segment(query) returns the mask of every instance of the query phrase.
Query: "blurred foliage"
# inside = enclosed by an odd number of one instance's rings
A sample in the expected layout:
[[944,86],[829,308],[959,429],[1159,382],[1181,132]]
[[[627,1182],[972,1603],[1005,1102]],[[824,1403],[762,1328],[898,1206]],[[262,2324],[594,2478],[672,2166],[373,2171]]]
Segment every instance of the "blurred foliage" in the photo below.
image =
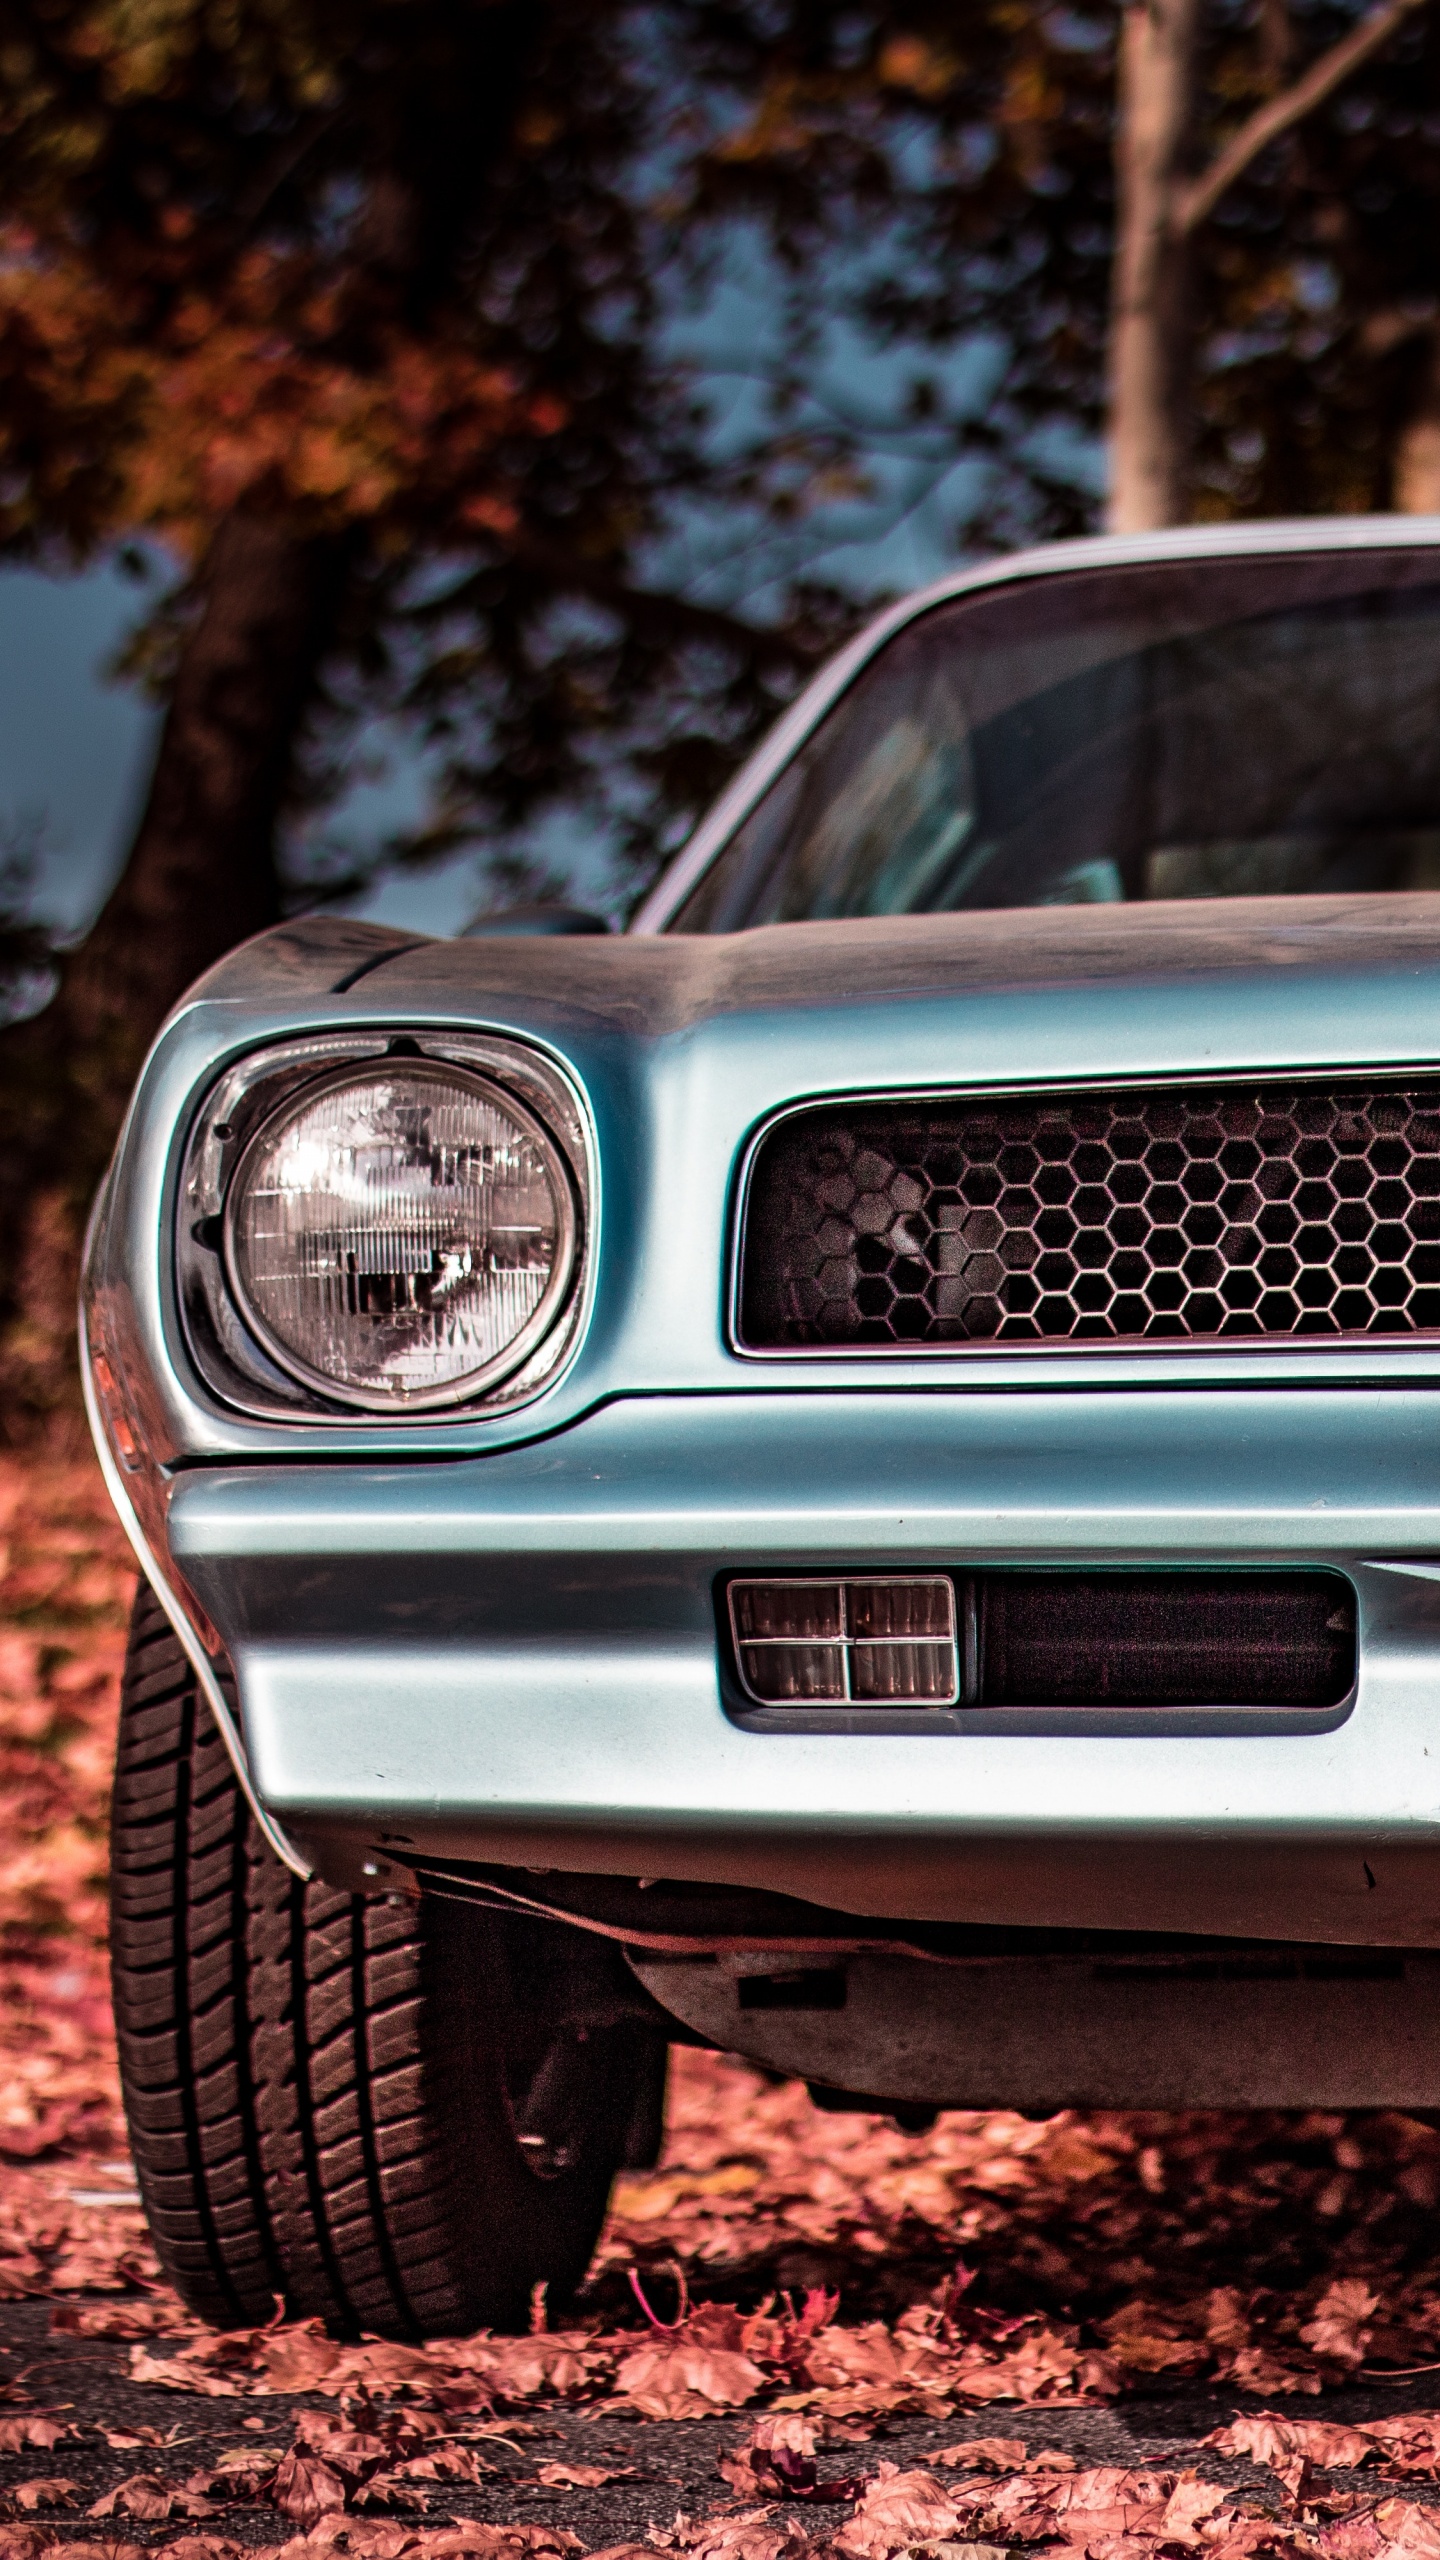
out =
[[[643,882],[816,657],[898,573],[897,529],[940,491],[927,540],[957,553],[1086,529],[1097,507],[1109,289],[1114,14],[1014,0],[856,7],[829,0],[655,0],[641,7],[478,0],[236,0],[10,0],[0,14],[0,544],[44,557],[146,536],[193,565],[228,511],[259,506],[345,548],[345,579],[286,801],[304,890],[353,887],[358,856],[319,819],[347,782],[365,722],[387,713],[430,745],[437,782],[432,819],[386,855],[428,860],[466,840],[515,838],[548,809],[584,817]],[[1423,19],[1227,197],[1200,246],[1201,512],[1290,512],[1387,503],[1391,452],[1436,316],[1436,41]],[[1357,18],[1360,0],[1217,0],[1206,23],[1206,148]],[[181,572],[131,658],[162,689],[195,599]],[[736,272],[769,309],[739,382],[715,315]]]
[[[10,0],[0,14],[0,544],[14,556],[86,556],[109,544],[157,540],[182,568],[131,662],[163,687],[199,598],[188,580],[227,514],[257,508],[344,550],[345,575],[287,805],[301,823],[341,790],[365,719],[390,712],[429,740],[439,778],[434,822],[400,851],[424,858],[559,806],[597,818],[642,878],[885,575],[884,538],[968,456],[978,469],[950,510],[945,547],[1079,528],[1090,509],[1103,335],[1108,64],[1011,0],[976,8],[959,49],[949,9],[849,9],[825,0],[657,0],[642,8],[491,0],[237,0]],[[698,328],[736,263],[775,312],[728,422]],[[905,347],[854,403],[835,393],[836,346],[862,357]],[[1083,222],[1052,175],[1059,160],[1091,207]],[[354,883],[334,851],[319,864],[330,893]],[[858,576],[835,557],[883,546]]]

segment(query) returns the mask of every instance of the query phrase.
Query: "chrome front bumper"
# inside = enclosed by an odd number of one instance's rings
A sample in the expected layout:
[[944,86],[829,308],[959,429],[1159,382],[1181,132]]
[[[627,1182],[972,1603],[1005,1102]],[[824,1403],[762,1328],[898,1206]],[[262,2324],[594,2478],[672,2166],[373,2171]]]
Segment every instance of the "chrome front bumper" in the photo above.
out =
[[[763,1887],[868,1917],[1440,1948],[1440,1396],[1426,1388],[1197,1389],[1129,1392],[760,1393],[616,1400],[549,1439],[455,1462],[192,1468],[175,1477],[167,1514],[171,1563],[224,1639],[236,1672],[246,1748],[259,1797],[325,1871],[396,1855]],[[734,1714],[721,1673],[714,1592],[726,1570],[1001,1564],[1325,1564],[1349,1573],[1359,1598],[1360,1672],[1352,1700],[1323,1717],[1282,1711],[979,1714],[955,1731],[763,1732]]]

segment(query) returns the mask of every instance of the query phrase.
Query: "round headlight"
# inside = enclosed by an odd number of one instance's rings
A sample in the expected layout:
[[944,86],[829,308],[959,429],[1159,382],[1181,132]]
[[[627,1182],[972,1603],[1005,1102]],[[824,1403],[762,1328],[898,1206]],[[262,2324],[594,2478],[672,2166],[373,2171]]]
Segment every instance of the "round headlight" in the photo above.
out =
[[559,1151],[537,1119],[507,1091],[475,1075],[424,1060],[390,1060],[312,1083],[261,1125],[241,1156],[225,1207],[225,1252],[230,1282],[246,1320],[272,1357],[291,1374],[334,1398],[374,1410],[454,1404],[516,1369],[548,1329],[563,1303],[576,1250],[572,1192]]

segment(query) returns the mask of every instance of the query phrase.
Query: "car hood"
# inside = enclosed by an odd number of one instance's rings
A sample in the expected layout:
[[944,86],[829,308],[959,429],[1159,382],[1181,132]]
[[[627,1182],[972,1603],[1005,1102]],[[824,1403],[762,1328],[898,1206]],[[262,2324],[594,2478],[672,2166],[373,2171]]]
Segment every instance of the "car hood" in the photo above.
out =
[[918,1006],[967,996],[1104,987],[1120,980],[1151,987],[1242,979],[1427,974],[1440,968],[1440,893],[1414,892],[1010,909],[776,925],[732,935],[422,939],[352,920],[311,918],[265,935],[228,956],[195,987],[188,1002],[218,998],[262,1003],[364,990],[367,1005],[540,1010],[657,1038],[724,1016],[825,1010],[897,1000]]

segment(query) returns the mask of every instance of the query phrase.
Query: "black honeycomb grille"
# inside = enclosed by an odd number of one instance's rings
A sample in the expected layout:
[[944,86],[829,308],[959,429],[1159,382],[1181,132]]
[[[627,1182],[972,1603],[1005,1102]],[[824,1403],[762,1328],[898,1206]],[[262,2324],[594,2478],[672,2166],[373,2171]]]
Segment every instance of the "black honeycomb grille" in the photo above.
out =
[[1021,1342],[1440,1333],[1440,1081],[1402,1085],[1375,1080],[1340,1084],[1231,1084],[987,1099],[829,1105],[793,1114],[762,1139],[744,1213],[738,1337],[751,1350]]

